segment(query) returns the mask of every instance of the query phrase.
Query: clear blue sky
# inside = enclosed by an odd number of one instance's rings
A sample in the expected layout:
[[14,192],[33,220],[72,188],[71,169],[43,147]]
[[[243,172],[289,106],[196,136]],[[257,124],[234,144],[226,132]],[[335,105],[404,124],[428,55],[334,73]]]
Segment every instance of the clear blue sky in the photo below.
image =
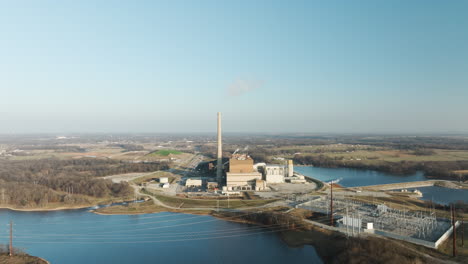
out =
[[395,133],[468,132],[468,1],[380,1],[376,0],[362,1],[172,1],[19,1],[0,1],[0,133],[24,132],[206,132],[215,130],[217,110],[223,112],[225,132],[362,132]]

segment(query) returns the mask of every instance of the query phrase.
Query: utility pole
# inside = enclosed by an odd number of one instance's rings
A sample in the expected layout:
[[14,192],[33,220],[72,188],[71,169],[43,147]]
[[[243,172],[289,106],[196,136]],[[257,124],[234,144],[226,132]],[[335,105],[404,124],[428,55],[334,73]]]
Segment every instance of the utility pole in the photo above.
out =
[[454,205],[451,206],[452,212],[452,220],[453,236],[453,257],[456,257],[456,228],[455,213],[455,209]]
[[330,183],[330,189],[331,187],[330,192],[330,226],[333,226],[333,182]]
[[13,256],[13,238],[12,240],[13,234],[13,230],[12,225],[13,227],[13,223],[10,219],[10,236],[9,251],[9,255],[10,257]]
[[464,219],[462,215],[462,247],[464,247]]
[[348,207],[346,207],[346,233],[349,238],[349,233],[348,228],[349,222],[348,211]]
[[227,195],[228,199],[228,208],[230,208],[230,201],[229,194]]
[[361,227],[360,223],[360,219],[359,210],[357,213],[357,229],[358,235],[359,237]]

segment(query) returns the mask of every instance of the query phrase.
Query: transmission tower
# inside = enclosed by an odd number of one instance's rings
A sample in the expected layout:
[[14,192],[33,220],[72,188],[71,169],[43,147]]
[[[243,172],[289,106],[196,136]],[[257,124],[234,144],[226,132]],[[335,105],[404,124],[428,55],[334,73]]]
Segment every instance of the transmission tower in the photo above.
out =
[[13,251],[13,221],[10,221],[10,234],[9,241],[10,239],[9,248],[9,255],[10,257],[13,256],[14,252]]

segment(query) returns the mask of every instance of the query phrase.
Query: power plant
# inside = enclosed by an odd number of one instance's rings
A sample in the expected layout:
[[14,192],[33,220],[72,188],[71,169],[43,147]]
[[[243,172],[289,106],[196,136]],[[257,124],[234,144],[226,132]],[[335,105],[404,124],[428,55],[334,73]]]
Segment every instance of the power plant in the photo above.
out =
[[286,165],[277,165],[279,164],[268,165],[264,163],[260,163],[254,164],[254,160],[246,153],[241,154],[241,153],[234,152],[230,158],[228,164],[228,168],[226,172],[226,179],[224,179],[224,167],[222,153],[222,127],[221,112],[217,112],[217,155],[216,176],[216,180],[219,186],[223,186],[223,191],[231,191],[266,190],[266,183],[282,183],[286,182],[293,183],[306,183],[306,181],[302,175],[294,175],[292,160],[288,160]]

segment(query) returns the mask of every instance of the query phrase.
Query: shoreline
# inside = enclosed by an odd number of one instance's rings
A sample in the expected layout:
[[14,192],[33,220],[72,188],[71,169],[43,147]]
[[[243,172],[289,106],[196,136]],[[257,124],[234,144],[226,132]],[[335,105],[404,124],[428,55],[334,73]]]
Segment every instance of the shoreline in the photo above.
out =
[[51,263],[43,258],[35,256],[37,257],[35,258],[37,258],[43,261],[47,264],[49,264]]
[[[8,210],[24,212],[37,212],[56,211],[75,210],[89,208],[89,207],[93,207],[93,205],[87,205],[86,206],[82,205],[80,206],[64,206],[53,208],[19,208],[7,206],[0,206],[0,210],[4,209]],[[98,206],[96,205],[94,205],[94,206]]]
[[46,208],[40,207],[24,208],[12,206],[8,206],[0,205],[0,210],[4,209],[8,210],[24,212],[40,212],[70,210],[76,210],[89,208],[101,205],[110,205],[113,203],[127,202],[122,200],[123,201],[119,201],[115,202],[116,201],[101,202],[92,204],[88,204],[84,205],[85,204],[77,205],[71,205],[67,206],[63,205],[59,205],[56,207]]

